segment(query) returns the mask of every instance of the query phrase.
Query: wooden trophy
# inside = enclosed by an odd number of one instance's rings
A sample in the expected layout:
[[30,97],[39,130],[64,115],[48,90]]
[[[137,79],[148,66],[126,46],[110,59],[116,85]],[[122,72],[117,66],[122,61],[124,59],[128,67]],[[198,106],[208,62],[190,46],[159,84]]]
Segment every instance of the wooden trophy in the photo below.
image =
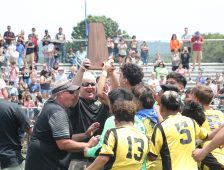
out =
[[87,55],[91,62],[91,67],[88,69],[95,70],[101,70],[104,62],[108,60],[108,55],[109,57],[108,51],[105,34],[104,27],[102,23],[91,23],[89,24],[89,28],[88,47],[88,55]]

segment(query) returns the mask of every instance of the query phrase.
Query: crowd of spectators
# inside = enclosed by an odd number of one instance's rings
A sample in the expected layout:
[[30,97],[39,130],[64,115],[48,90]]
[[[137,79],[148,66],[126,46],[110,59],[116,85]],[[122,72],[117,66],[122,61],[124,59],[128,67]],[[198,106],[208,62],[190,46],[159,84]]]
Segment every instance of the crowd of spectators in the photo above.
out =
[[[0,56],[1,78],[4,79],[7,83],[11,92],[9,94],[13,101],[24,105],[24,101],[26,97],[24,92],[28,88],[33,102],[32,108],[39,106],[43,98],[43,102],[48,99],[50,95],[51,84],[62,79],[73,79],[79,66],[87,56],[87,54],[84,47],[82,47],[76,52],[70,47],[67,52],[65,48],[66,38],[62,28],[60,27],[58,32],[55,36],[55,39],[52,39],[47,29],[42,40],[42,53],[44,60],[43,69],[38,75],[37,67],[34,65],[39,61],[38,50],[39,50],[38,43],[40,40],[36,33],[36,29],[32,27],[30,35],[28,33],[27,41],[23,30],[17,35],[11,30],[11,26],[7,26],[7,30],[2,37],[0,35]],[[214,93],[218,95],[223,86],[223,74],[218,73],[215,79],[208,77],[202,77],[203,72],[200,67],[200,60],[202,57],[201,46],[203,42],[203,39],[198,31],[192,36],[188,32],[188,28],[185,28],[181,40],[178,40],[176,34],[173,34],[170,43],[172,70],[188,78],[190,83],[197,84],[206,84],[212,87]],[[145,65],[147,66],[150,52],[149,46],[144,40],[140,46],[135,34],[130,41],[125,41],[118,32],[112,38],[108,36],[107,40],[108,54],[114,58],[120,65],[124,63],[132,63],[140,66]],[[154,71],[148,81],[150,85],[152,85],[156,89],[155,83],[157,86],[165,83],[169,71],[167,68],[165,63],[159,53],[157,53],[155,58],[154,67]],[[195,68],[195,61],[199,61],[199,74],[197,79],[193,80],[191,78],[191,73]],[[68,77],[63,67],[59,66],[60,61],[65,63],[66,62],[71,64],[71,70]],[[189,66],[191,57],[193,62],[193,67]]]
[[[64,103],[65,107],[70,115],[71,122],[74,134],[84,134],[84,137],[76,136],[71,139],[86,142],[92,134],[88,130],[92,123],[99,122],[100,126],[94,131],[96,135],[105,134],[105,131],[115,127],[114,119],[109,118],[112,101],[108,101],[107,94],[112,89],[124,88],[133,94],[133,100],[139,105],[134,109],[137,113],[135,119],[148,125],[143,125],[144,133],[152,137],[152,128],[163,119],[158,108],[161,106],[160,100],[163,92],[168,91],[175,91],[179,94],[170,93],[172,98],[176,98],[180,95],[182,103],[178,102],[177,108],[181,107],[181,104],[188,102],[194,93],[201,90],[196,88],[202,86],[212,94],[205,106],[208,108],[210,104],[215,105],[224,105],[224,73],[217,73],[215,78],[206,76],[200,66],[202,55],[201,47],[203,40],[198,31],[192,36],[188,34],[188,30],[186,29],[181,41],[177,39],[176,34],[173,34],[170,43],[172,67],[172,71],[169,70],[159,53],[156,54],[154,65],[154,69],[149,78],[143,83],[144,74],[139,66],[147,67],[149,54],[150,51],[149,46],[145,41],[139,45],[135,35],[129,43],[117,33],[113,38],[107,37],[107,44],[109,56],[109,61],[105,62],[102,71],[101,76],[97,78],[89,72],[84,72],[88,69],[82,64],[86,62],[89,67],[92,62],[85,58],[88,56],[83,46],[76,53],[70,47],[67,53],[65,48],[66,38],[61,27],[55,37],[55,39],[51,39],[49,32],[45,29],[45,34],[42,40],[42,52],[44,59],[42,70],[37,70],[37,63],[39,62],[38,49],[38,36],[35,28],[32,28],[32,33],[28,35],[28,40],[27,42],[23,31],[17,36],[11,31],[11,27],[8,26],[4,36],[0,38],[0,63],[1,69],[0,76],[1,82],[6,83],[6,88],[8,92],[7,100],[20,105],[24,108],[26,116],[34,122],[40,114],[46,115],[48,108],[47,103],[44,109],[46,110],[40,113],[45,103],[54,102],[58,104]],[[92,160],[84,157],[82,152],[77,152],[68,156],[70,160],[74,158],[85,162],[92,162]],[[52,109],[50,116],[46,118],[52,121],[50,125],[57,131],[57,127],[62,125],[59,118],[51,117],[54,113]],[[70,84],[68,87],[62,83],[55,92],[55,85],[59,82],[66,82],[73,79],[76,88],[72,91],[67,89],[74,86]],[[32,160],[36,163],[38,168],[39,163],[35,158],[36,153],[31,149],[27,165],[32,167]],[[191,80],[191,74],[195,69],[195,63],[197,60],[199,64],[199,74],[195,80]],[[93,149],[81,147],[85,152],[88,157],[96,157],[96,149],[92,155]],[[69,75],[59,62],[63,63],[67,62],[71,64]],[[120,69],[120,73],[118,76],[113,64],[113,59],[119,63]],[[59,143],[57,150],[63,150],[67,152],[70,148],[64,148],[64,144]],[[74,93],[76,102],[74,107],[66,97],[73,98]],[[35,129],[37,136],[33,136],[32,142],[36,141],[35,137],[41,136],[42,131]],[[196,86],[192,89],[185,89],[187,83],[191,83]],[[104,135],[101,136],[101,143],[97,148],[98,150],[103,145]],[[189,65],[191,56],[193,60],[193,69]],[[42,129],[42,123],[40,120],[37,125]],[[124,89],[120,89],[119,95],[122,95]],[[70,139],[70,136],[60,136],[60,139],[65,137]],[[169,111],[173,111],[168,108],[164,108]],[[48,129],[50,135],[52,129]],[[88,137],[86,138],[86,132],[88,132]],[[165,101],[167,96],[163,96]],[[131,122],[136,124],[136,120]],[[104,124],[109,125],[104,128]],[[51,139],[53,144],[55,139]],[[40,158],[44,160],[45,156]],[[42,137],[38,140],[42,141]]]

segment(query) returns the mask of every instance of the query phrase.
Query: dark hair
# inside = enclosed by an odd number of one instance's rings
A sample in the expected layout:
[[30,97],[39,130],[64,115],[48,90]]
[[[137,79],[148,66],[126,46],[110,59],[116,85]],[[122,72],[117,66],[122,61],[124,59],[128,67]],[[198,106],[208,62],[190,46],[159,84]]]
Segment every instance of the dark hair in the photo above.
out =
[[[49,73],[48,71],[44,70],[43,69],[40,73],[40,76],[44,76],[45,77],[49,75]],[[47,73],[48,75],[46,75]]]
[[14,85],[14,81],[9,81],[9,85],[13,86]]
[[185,117],[189,117],[193,119],[194,119],[201,127],[204,122],[206,118],[204,113],[204,109],[202,105],[196,102],[192,101],[187,101],[185,104],[184,109],[183,107],[182,115],[187,116]]
[[126,77],[131,86],[134,86],[138,84],[142,81],[144,74],[141,68],[135,64],[129,63],[124,63],[126,64],[122,65],[120,69],[125,79]]
[[13,61],[12,60],[11,65],[15,65],[16,63],[17,62]]
[[164,84],[160,86],[162,87],[160,88],[164,91],[162,92],[170,91],[174,91],[178,93],[179,93],[179,90],[177,86],[175,85],[168,84]]
[[120,100],[121,101],[116,101],[112,107],[112,111],[114,115],[116,120],[120,122],[122,121],[129,122],[134,122],[134,117],[136,113],[137,109],[136,104],[132,101],[126,101],[128,100],[124,101]]
[[176,34],[172,34],[171,40],[174,40],[174,35],[177,39],[177,35]]
[[177,92],[173,91],[168,91],[164,92],[161,98],[161,101],[160,102],[163,107],[170,111],[177,111],[179,110],[181,105],[181,101],[180,97]]
[[132,39],[137,37],[134,35],[133,34]]
[[154,108],[153,107],[153,106],[155,102],[153,91],[148,87],[141,83],[137,85],[133,88],[132,92],[136,98],[138,98],[141,103],[143,108],[148,109]]
[[132,101],[133,99],[133,94],[131,93],[127,90],[123,88],[116,88],[118,89],[114,89],[109,92],[108,97],[110,101],[111,105],[112,105],[114,104],[116,100],[121,100]]
[[29,94],[25,96],[25,101],[29,100],[28,99],[29,96],[32,101],[32,96]]
[[124,63],[127,63],[127,60],[130,60],[131,63],[132,59],[130,56],[126,56],[124,60]]
[[165,65],[162,61],[160,62],[159,62],[157,66],[159,67],[162,62],[163,66],[164,68],[165,66]]
[[42,96],[36,96],[36,103],[38,101],[42,103],[43,103],[43,101]]
[[29,69],[32,70],[34,68],[36,70],[37,70],[37,66],[35,64],[34,67],[31,65],[30,65]]
[[198,100],[202,105],[209,105],[211,102],[213,98],[214,94],[212,90],[209,86],[201,85],[199,85],[197,86],[192,89],[192,93]]
[[60,51],[59,47],[56,47],[55,49],[56,51]]
[[172,72],[167,75],[167,80],[171,78],[175,79],[177,82],[181,84],[185,87],[186,87],[187,82],[186,78],[182,75],[178,73],[174,72]]

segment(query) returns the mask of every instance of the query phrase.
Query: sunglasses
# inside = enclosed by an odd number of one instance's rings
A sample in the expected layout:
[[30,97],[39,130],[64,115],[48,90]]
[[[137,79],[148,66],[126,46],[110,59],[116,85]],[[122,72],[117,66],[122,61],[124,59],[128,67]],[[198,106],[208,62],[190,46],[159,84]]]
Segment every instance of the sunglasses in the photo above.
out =
[[91,86],[95,86],[97,84],[95,83],[91,82],[93,83],[86,82],[81,84],[83,85],[81,86],[86,87],[88,87],[90,85]]

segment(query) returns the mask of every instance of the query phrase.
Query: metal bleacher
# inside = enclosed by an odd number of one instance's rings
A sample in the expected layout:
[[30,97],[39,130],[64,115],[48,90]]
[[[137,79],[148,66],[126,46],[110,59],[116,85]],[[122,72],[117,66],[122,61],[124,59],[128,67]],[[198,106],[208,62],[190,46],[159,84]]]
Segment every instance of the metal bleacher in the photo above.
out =
[[[224,63],[202,63],[201,65],[203,77],[208,77],[212,78],[212,79],[216,77],[216,73],[220,73],[224,72]],[[149,79],[150,75],[154,68],[153,63],[148,63],[148,65],[146,66],[141,66],[143,70],[144,74],[144,81],[146,81]],[[191,73],[191,78],[194,82],[195,81],[200,71],[197,69],[197,65],[196,64],[196,69],[192,72]],[[60,63],[59,65],[64,68],[64,69],[67,75],[68,74],[71,66],[71,64],[66,64]],[[37,68],[38,74],[42,69],[42,64],[38,63],[37,64]],[[166,63],[166,66],[169,72],[173,71],[170,69],[172,68],[171,63]],[[92,70],[97,77],[101,72],[100,70]],[[116,70],[119,71],[119,65],[117,64],[115,64]],[[192,86],[195,84],[189,81],[188,86]],[[189,64],[192,65],[192,63]]]

